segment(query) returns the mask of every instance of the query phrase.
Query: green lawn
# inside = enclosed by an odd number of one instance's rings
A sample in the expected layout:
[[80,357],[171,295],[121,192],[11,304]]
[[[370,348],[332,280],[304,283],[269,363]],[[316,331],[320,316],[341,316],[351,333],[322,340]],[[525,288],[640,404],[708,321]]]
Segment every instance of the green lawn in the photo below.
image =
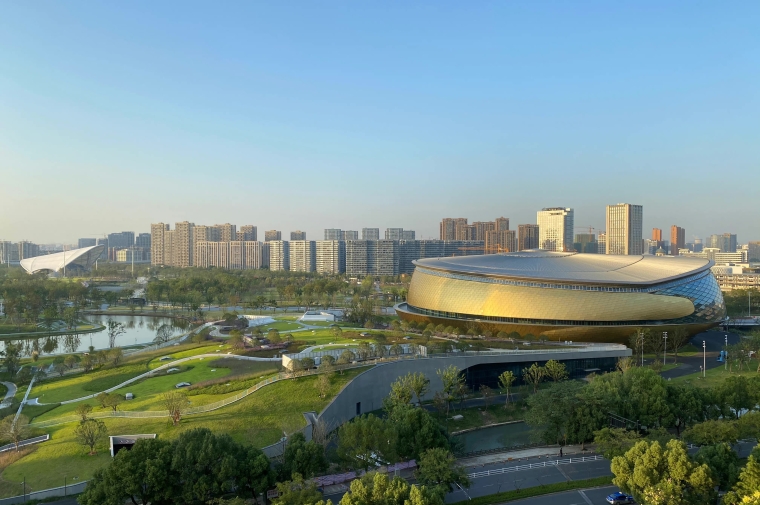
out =
[[[263,447],[279,441],[283,431],[290,433],[306,425],[302,413],[309,411],[321,411],[348,381],[367,368],[347,370],[343,375],[333,374],[331,393],[324,399],[320,399],[314,386],[316,376],[283,381],[267,386],[236,403],[219,410],[184,418],[179,427],[174,427],[165,418],[143,419],[105,419],[109,434],[157,433],[162,438],[171,439],[192,428],[205,427],[219,433],[228,433],[237,441]],[[103,441],[96,456],[88,456],[85,449],[76,443],[73,432],[76,422],[48,428],[52,440],[37,445],[34,451],[7,466],[0,476],[3,483],[0,487],[0,494],[7,496],[19,493],[10,491],[18,489],[25,476],[28,489],[37,490],[62,485],[64,476],[68,476],[69,482],[75,477],[79,480],[88,480],[96,469],[108,463],[110,456],[107,452],[107,439]],[[197,396],[192,396],[194,402]]]
[[271,329],[275,329],[281,332],[291,331],[303,328],[301,324],[295,322],[283,321],[279,321],[274,323],[260,326],[261,330],[265,333]]
[[[448,428],[450,432],[460,431],[510,421],[515,421],[522,420],[524,413],[514,405],[510,405],[510,407],[505,409],[503,402],[499,401],[500,402],[491,404],[487,410],[479,408],[472,408],[460,410],[455,409],[456,404],[453,404],[449,417],[456,415],[462,415],[463,419],[457,421],[449,419],[448,424]],[[446,417],[436,412],[432,414],[442,426],[446,425]]]
[[741,375],[749,378],[758,376],[757,367],[758,369],[758,361],[753,359],[749,363],[749,372],[745,367],[741,372],[737,372],[735,366],[733,372],[729,372],[722,366],[706,370],[706,378],[702,378],[701,373],[699,372],[672,379],[673,382],[690,383],[696,386],[703,387],[713,387],[719,385],[728,377]]

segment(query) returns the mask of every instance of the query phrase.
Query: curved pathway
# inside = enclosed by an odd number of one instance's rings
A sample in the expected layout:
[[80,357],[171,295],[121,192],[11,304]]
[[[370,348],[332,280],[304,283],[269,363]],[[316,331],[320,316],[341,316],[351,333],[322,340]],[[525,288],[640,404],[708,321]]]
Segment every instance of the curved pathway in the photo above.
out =
[[10,406],[17,390],[16,384],[9,382],[3,381],[1,382],[8,390],[3,400],[0,404],[0,409]]

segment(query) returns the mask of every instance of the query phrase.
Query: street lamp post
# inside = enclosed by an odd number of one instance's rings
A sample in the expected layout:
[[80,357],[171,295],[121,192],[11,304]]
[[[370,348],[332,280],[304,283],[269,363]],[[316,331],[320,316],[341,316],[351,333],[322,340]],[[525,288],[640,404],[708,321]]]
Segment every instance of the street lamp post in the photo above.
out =
[[703,378],[707,377],[706,376],[706,341],[703,340]]
[[725,339],[724,352],[725,350],[724,357],[724,369],[727,370],[728,353],[727,352],[727,334],[724,335]]
[[644,364],[644,360],[643,356],[644,352],[644,336],[643,332],[639,332],[639,337],[641,344],[641,349],[640,353],[641,357],[641,365],[643,368]]
[[667,332],[663,332],[663,337],[665,342],[664,346],[663,361],[663,366],[665,366],[666,362],[667,342]]

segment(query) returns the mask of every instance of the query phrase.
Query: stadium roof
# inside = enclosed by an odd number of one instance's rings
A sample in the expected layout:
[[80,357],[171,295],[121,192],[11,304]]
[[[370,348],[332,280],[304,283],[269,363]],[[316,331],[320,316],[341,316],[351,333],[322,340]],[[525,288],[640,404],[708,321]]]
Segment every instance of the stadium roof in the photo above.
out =
[[620,284],[647,285],[661,283],[695,274],[709,269],[714,263],[710,260],[697,258],[643,255],[621,255],[583,254],[532,250],[513,253],[423,259],[414,261],[418,267],[470,275],[516,279],[587,283],[594,284]]
[[57,272],[63,269],[65,264],[66,268],[74,268],[88,270],[94,265],[96,261],[101,255],[106,245],[101,244],[101,245],[92,246],[63,252],[23,259],[20,262],[21,267],[31,274],[42,271],[46,271]]

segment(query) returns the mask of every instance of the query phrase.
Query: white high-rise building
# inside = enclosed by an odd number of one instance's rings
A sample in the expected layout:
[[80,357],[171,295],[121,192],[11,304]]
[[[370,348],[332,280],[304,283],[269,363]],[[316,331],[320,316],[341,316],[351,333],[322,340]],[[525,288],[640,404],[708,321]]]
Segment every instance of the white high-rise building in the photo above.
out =
[[291,240],[289,243],[289,271],[306,272],[311,272],[315,270],[315,265],[316,261],[315,254],[315,242],[307,240]]
[[557,207],[553,208],[545,208],[537,212],[537,222],[539,229],[539,248],[544,250],[553,251],[574,251],[573,241],[574,237],[574,212],[572,208],[564,208]]
[[316,242],[316,271],[320,273],[331,274],[345,273],[346,263],[346,245],[344,241],[334,240],[324,240]]
[[606,248],[606,254],[619,255],[638,255],[643,254],[643,234],[642,230],[643,226],[643,206],[623,203],[606,206],[606,231],[607,235]]
[[289,270],[290,268],[289,264],[290,260],[289,247],[289,242],[280,240],[269,240],[269,267],[271,271]]

